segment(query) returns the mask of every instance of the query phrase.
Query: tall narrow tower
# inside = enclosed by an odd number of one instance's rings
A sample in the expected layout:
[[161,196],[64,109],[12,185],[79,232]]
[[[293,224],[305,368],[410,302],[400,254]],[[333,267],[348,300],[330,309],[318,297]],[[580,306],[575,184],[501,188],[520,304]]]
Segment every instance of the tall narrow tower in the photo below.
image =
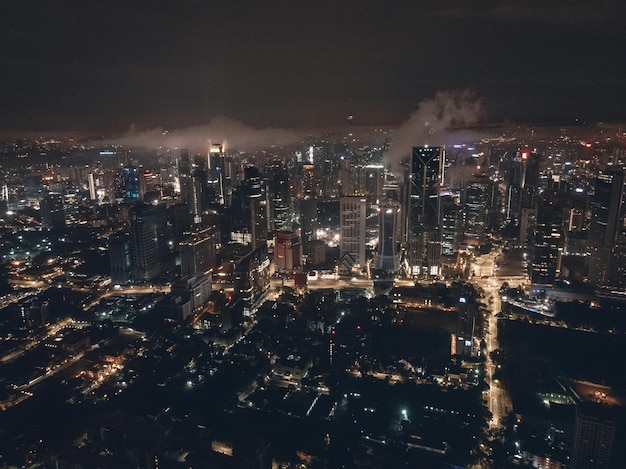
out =
[[366,238],[366,200],[360,197],[354,197],[340,197],[340,255],[350,254],[359,266],[360,268],[364,268],[366,263],[366,252],[365,248]]
[[224,184],[225,159],[224,157],[223,146],[220,144],[214,144],[209,148],[208,161],[208,170],[209,186],[212,192],[211,197],[217,199],[218,203],[223,205],[225,201]]
[[397,236],[398,217],[400,210],[400,204],[394,201],[388,201],[381,204],[378,209],[379,237],[377,255],[374,268],[391,273],[397,272],[399,268],[399,258]]
[[407,218],[407,248],[411,274],[415,276],[439,276],[441,269],[440,261],[441,253],[440,204],[439,190],[443,179],[444,160],[445,156],[442,148],[425,146],[423,147],[413,147],[408,185],[406,193],[407,199],[405,203],[408,209]]

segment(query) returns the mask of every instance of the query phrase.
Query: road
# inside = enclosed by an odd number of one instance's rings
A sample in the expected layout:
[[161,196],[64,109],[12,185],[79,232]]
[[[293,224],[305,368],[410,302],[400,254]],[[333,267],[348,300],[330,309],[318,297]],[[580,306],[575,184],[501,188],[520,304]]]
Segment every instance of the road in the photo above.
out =
[[482,289],[485,297],[489,303],[489,309],[488,326],[486,334],[487,354],[485,363],[488,387],[488,406],[493,418],[489,423],[490,429],[502,429],[502,419],[512,411],[512,405],[509,394],[494,377],[496,366],[491,357],[492,352],[499,348],[497,333],[497,315],[501,310],[501,303],[499,293],[499,288],[504,281],[523,280],[524,276],[520,275],[501,277],[496,277],[495,260],[501,254],[498,250],[489,254],[479,257],[474,263],[473,267],[475,275],[471,281]]
[[32,348],[38,345],[42,341],[54,335],[62,329],[75,322],[70,318],[66,318],[48,326],[46,332],[32,338],[16,347],[8,352],[0,358],[0,362],[7,363],[19,357]]

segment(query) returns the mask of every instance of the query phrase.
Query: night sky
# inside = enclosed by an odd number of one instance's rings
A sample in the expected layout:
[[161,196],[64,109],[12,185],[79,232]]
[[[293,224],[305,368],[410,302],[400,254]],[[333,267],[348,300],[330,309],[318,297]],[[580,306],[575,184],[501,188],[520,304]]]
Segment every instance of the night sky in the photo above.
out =
[[432,98],[438,90],[472,90],[483,100],[486,121],[560,122],[626,120],[626,4],[625,0],[569,1],[532,0],[472,1],[317,1],[189,0],[171,1],[3,0],[0,5],[0,54],[1,60],[0,129],[121,131],[133,125],[143,128],[158,126],[170,128],[203,124],[217,116],[227,116],[249,125],[299,128],[328,127],[345,124],[348,114],[354,114],[357,125],[396,125],[404,121],[422,100]]

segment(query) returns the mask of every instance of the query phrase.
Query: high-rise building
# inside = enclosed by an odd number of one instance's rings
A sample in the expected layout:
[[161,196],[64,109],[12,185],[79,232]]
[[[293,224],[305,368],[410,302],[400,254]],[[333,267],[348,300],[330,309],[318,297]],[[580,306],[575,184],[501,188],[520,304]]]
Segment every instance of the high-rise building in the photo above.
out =
[[212,291],[211,280],[210,276],[199,273],[191,276],[185,276],[172,284],[171,292],[173,297],[177,297],[181,300],[177,302],[179,318],[183,321],[192,316],[196,311],[207,303]]
[[441,147],[413,147],[408,178],[405,182],[404,204],[406,208],[406,221],[404,225],[404,234],[411,274],[415,276],[439,276],[441,272],[441,261],[440,196],[439,191],[443,178],[443,174],[445,154]]
[[232,237],[240,242],[250,243],[253,250],[267,243],[267,191],[266,191],[258,169],[254,167],[245,168],[245,176],[240,186],[233,191],[232,200],[232,216],[231,225]]
[[207,194],[208,190],[207,185],[207,171],[202,167],[196,167],[192,172],[190,179],[189,186],[188,205],[193,224],[198,224],[202,222],[202,216],[206,209]]
[[274,261],[277,272],[293,272],[294,268],[298,267],[302,265],[302,247],[299,236],[295,233],[290,231],[279,231],[275,237],[274,254]]
[[89,173],[88,176],[88,184],[89,188],[90,200],[96,200],[97,196],[96,191],[96,178],[94,174],[95,173]]
[[217,200],[219,204],[224,204],[225,200],[224,183],[225,161],[223,147],[221,144],[212,144],[209,149],[208,158],[208,174],[209,188],[211,192],[211,200]]
[[121,176],[122,192],[123,199],[127,202],[136,202],[141,199],[140,184],[140,177],[138,169],[133,166],[126,166],[122,168]]
[[400,210],[400,203],[393,201],[388,201],[379,205],[378,210],[378,227],[379,231],[377,256],[375,262],[375,269],[382,270],[391,273],[397,272],[400,268],[398,245],[398,222]]
[[27,201],[27,204],[32,206],[38,204],[44,194],[44,190],[42,178],[40,175],[31,175],[24,178],[22,185],[23,194],[23,198]]
[[123,285],[132,281],[133,277],[133,253],[131,236],[127,233],[110,236],[108,244],[108,248],[110,261],[111,275],[111,282],[115,285]]
[[297,205],[298,217],[301,229],[301,238],[303,246],[303,252],[309,256],[312,252],[312,244],[315,240],[315,232],[318,227],[317,201],[313,196],[308,195],[297,201]]
[[477,306],[474,298],[470,295],[464,295],[459,298],[458,309],[459,314],[457,324],[456,341],[454,346],[455,350],[455,354],[463,356],[473,356],[475,353],[474,340]]
[[589,277],[599,284],[605,284],[609,279],[609,274],[611,267],[607,261],[611,259],[611,252],[615,245],[621,228],[620,220],[623,215],[624,170],[622,168],[609,167],[601,171],[596,180],[594,194],[591,200],[591,221],[589,233]]
[[463,231],[466,238],[474,241],[477,245],[482,241],[485,229],[487,212],[486,197],[486,189],[484,185],[477,182],[467,184],[464,192],[463,203],[463,208],[464,222]]
[[572,463],[572,469],[601,469],[610,467],[611,455],[617,428],[614,411],[609,407],[596,402],[581,402],[577,404],[575,434]]
[[457,234],[458,213],[459,213],[457,204],[454,198],[448,189],[447,191],[441,193],[441,212],[442,252],[443,256],[453,256],[457,248],[456,244]]
[[260,247],[250,252],[234,262],[234,286],[235,294],[244,301],[250,304],[256,303],[268,289],[270,284],[269,270],[270,262],[267,253],[267,245],[261,245]]
[[366,200],[360,197],[351,196],[340,198],[340,255],[343,257],[346,253],[351,256],[361,269],[365,268],[366,262]]
[[564,244],[563,221],[563,211],[554,193],[546,189],[538,202],[536,213],[536,219],[532,234],[532,244],[531,292],[538,293],[546,286],[553,286],[560,275],[561,261]]
[[137,281],[151,281],[173,265],[173,256],[168,244],[169,239],[167,221],[166,205],[162,203],[157,205],[136,205],[131,210],[131,231],[134,265],[133,279]]
[[40,207],[42,214],[42,222],[44,228],[52,230],[63,229],[66,225],[63,203],[63,196],[60,194],[48,194],[40,201]]
[[181,273],[182,277],[192,276],[198,274],[204,274],[215,268],[217,264],[217,251],[220,245],[220,240],[219,231],[216,226],[212,225],[195,229],[190,232],[186,232],[184,237],[179,244],[181,260]]

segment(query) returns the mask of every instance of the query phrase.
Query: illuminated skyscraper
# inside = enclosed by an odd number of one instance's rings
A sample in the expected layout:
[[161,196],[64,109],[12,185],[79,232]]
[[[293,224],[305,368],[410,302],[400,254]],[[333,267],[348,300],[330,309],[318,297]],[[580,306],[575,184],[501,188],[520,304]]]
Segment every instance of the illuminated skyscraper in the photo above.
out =
[[236,241],[243,243],[250,243],[253,250],[263,245],[266,245],[267,239],[267,204],[266,191],[258,169],[254,167],[245,168],[245,177],[241,184],[233,191],[231,213],[232,213],[231,228],[231,237]]
[[376,269],[393,273],[397,272],[400,266],[399,261],[398,242],[397,238],[398,226],[398,218],[400,210],[399,202],[389,201],[381,204],[378,209],[378,220],[379,232],[378,249],[375,264]]
[[404,204],[406,208],[405,241],[408,253],[408,258],[411,274],[415,276],[440,276],[441,267],[440,263],[441,259],[440,199],[439,190],[443,177],[444,160],[445,156],[441,147],[413,147],[408,179],[405,183],[405,195]]
[[302,265],[302,248],[299,236],[295,233],[288,231],[279,231],[275,237],[274,258],[274,263],[278,272],[293,272],[294,268]]
[[620,220],[623,215],[624,172],[622,168],[609,167],[599,173],[596,180],[594,195],[591,200],[591,223],[589,233],[589,247],[590,251],[589,270],[589,277],[598,284],[603,284],[609,281],[610,269],[611,253],[615,246],[620,228]]
[[139,178],[139,172],[137,168],[133,166],[125,166],[122,170],[121,179],[122,177],[122,196],[126,202],[136,202],[140,200],[141,196]]
[[209,148],[208,159],[208,174],[209,188],[211,192],[211,199],[216,200],[221,204],[224,204],[225,200],[224,185],[225,161],[223,147],[221,144],[214,144]]
[[155,205],[136,205],[131,210],[131,231],[134,265],[133,279],[139,281],[149,281],[157,277],[166,270],[173,265],[173,257],[168,245],[169,238],[168,234],[166,208],[165,203]]
[[217,250],[220,246],[219,232],[215,225],[204,227],[185,233],[185,237],[181,241],[179,245],[181,260],[181,273],[182,277],[192,276],[206,273],[215,267],[217,263]]
[[361,268],[365,268],[366,260],[366,200],[360,197],[340,197],[340,255],[350,254],[352,257]]
[[563,220],[563,211],[554,192],[546,189],[538,202],[536,220],[532,234],[532,246],[531,293],[539,295],[545,286],[553,286],[560,275],[562,254],[564,245]]

